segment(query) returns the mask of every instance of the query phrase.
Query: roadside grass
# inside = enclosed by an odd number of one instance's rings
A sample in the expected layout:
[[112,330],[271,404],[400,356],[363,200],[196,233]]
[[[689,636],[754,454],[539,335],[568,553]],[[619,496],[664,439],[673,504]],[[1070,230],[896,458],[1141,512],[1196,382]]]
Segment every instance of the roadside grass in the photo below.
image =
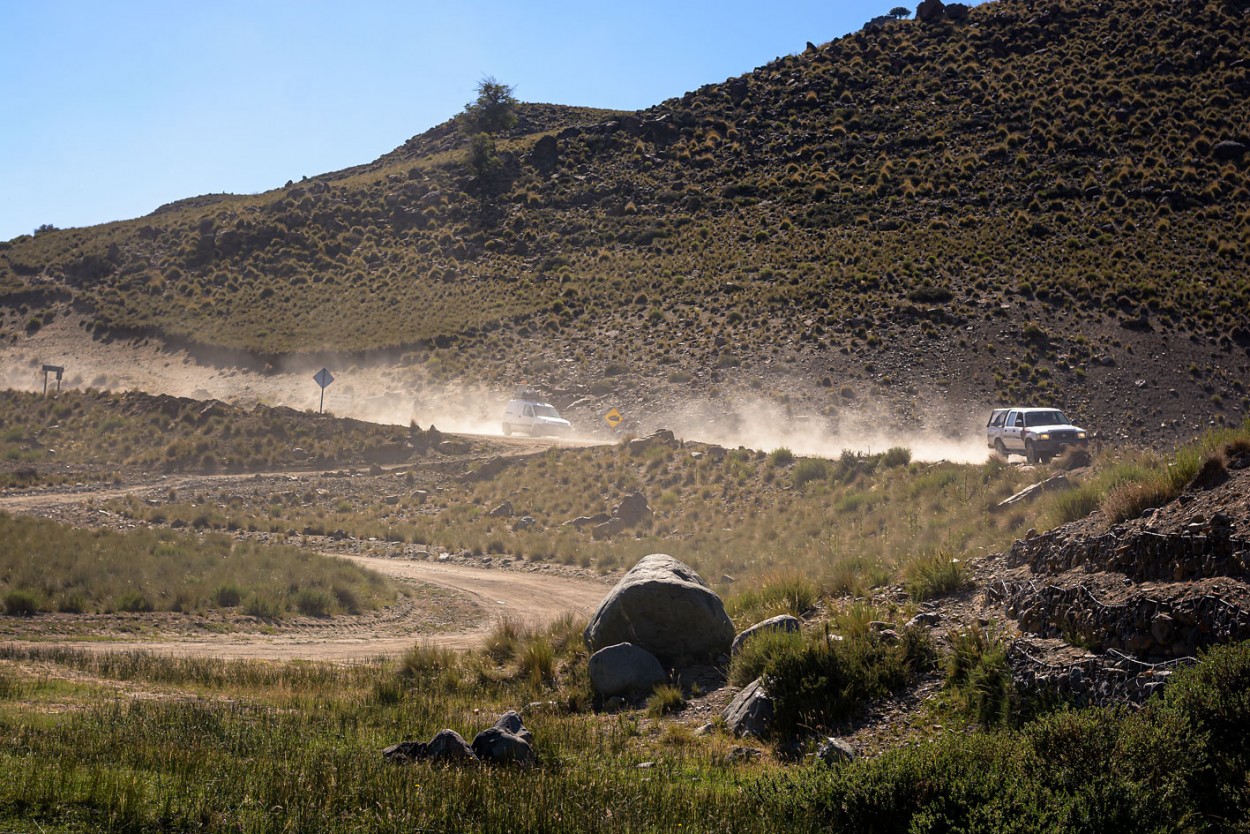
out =
[[[939,822],[953,830],[1033,830],[1082,826],[1092,830],[1188,829],[1204,819],[1243,819],[1250,810],[1250,741],[1241,730],[1249,719],[1250,643],[1211,649],[1197,666],[1176,671],[1167,690],[1140,710],[1068,709],[1005,725],[992,697],[965,706],[994,730],[952,727],[917,743],[842,765],[760,763],[735,765],[726,750],[739,742],[718,730],[699,736],[667,716],[685,696],[674,687],[644,710],[597,715],[569,693],[585,686],[585,656],[570,655],[552,680],[537,680],[518,667],[503,675],[484,674],[498,666],[485,652],[456,653],[419,645],[402,659],[344,665],[172,658],[137,652],[97,654],[52,647],[0,646],[0,757],[0,825],[24,831],[33,821],[46,830],[358,831],[435,830],[652,831],[907,831]],[[996,679],[998,640],[991,632],[956,635],[954,654],[943,662],[929,642],[907,630],[892,647],[869,631],[837,642],[815,629],[778,647],[767,670],[782,708],[778,753],[794,732],[826,731],[865,699],[889,692],[929,664],[946,662],[948,686],[987,693]],[[390,765],[379,754],[386,745],[452,728],[469,739],[509,708],[521,709],[541,758],[534,769]],[[554,645],[567,623],[531,634]]]
[[1228,459],[1250,448],[1250,419],[1240,426],[1212,430],[1168,455],[1132,450],[1116,453],[1105,453],[1095,460],[1092,473],[1074,490],[1056,494],[1048,499],[1045,517],[1051,524],[1057,525],[1079,519],[1096,509],[1101,511],[1108,525],[1140,516],[1147,509],[1161,507],[1177,497],[1198,478],[1218,478],[1225,469]]
[[399,588],[381,575],[347,562],[291,547],[267,546],[215,533],[197,536],[166,529],[139,529],[123,532],[72,528],[50,520],[0,514],[0,589],[7,614],[29,616],[40,612],[93,613],[160,611],[191,612],[240,607],[251,616],[275,618],[294,613],[322,616],[371,610],[395,600]]
[[75,470],[73,480],[111,479],[115,469],[136,468],[151,472],[235,472],[253,469],[294,468],[368,462],[396,455],[407,438],[407,429],[259,405],[250,410],[216,401],[202,401],[136,392],[114,394],[87,389],[63,391],[55,397],[9,390],[0,391],[0,463],[10,471],[0,472],[0,487],[25,488],[70,481],[63,468],[88,469],[81,477]]
[[[820,461],[824,475],[798,489],[789,488],[765,453],[740,450],[708,455],[693,445],[683,448],[654,447],[645,454],[633,454],[624,446],[553,450],[517,461],[488,479],[448,483],[419,497],[399,473],[387,474],[385,483],[369,478],[312,480],[295,489],[276,493],[270,485],[233,484],[229,490],[183,491],[173,500],[154,507],[134,497],[104,505],[132,519],[217,531],[296,532],[297,537],[335,534],[479,556],[497,556],[586,567],[605,573],[625,570],[648,553],[665,552],[689,564],[728,598],[737,620],[761,616],[765,611],[802,613],[816,596],[863,593],[884,583],[902,581],[912,563],[936,552],[967,554],[960,559],[1005,549],[1023,530],[1041,523],[1034,506],[993,514],[988,509],[1018,489],[1031,475],[1017,467],[987,464],[901,463],[902,454],[892,453],[893,467],[885,464],[886,455],[845,454],[836,461]],[[565,522],[611,509],[623,496],[636,490],[646,495],[654,514],[642,524],[608,540],[595,540],[589,530]],[[514,518],[490,516],[490,510],[508,501],[514,506]],[[398,492],[392,504],[377,501],[378,489]],[[517,528],[515,516],[535,518],[532,528]],[[733,601],[737,587],[752,589],[749,598]]]

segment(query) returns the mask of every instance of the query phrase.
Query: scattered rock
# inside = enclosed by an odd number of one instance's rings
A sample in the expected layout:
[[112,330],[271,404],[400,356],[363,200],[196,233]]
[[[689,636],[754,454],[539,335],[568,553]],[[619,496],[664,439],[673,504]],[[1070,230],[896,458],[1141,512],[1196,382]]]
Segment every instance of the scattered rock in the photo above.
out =
[[444,729],[435,734],[430,742],[406,741],[388,747],[383,750],[385,760],[397,763],[409,763],[420,760],[426,760],[450,763],[461,763],[478,760],[478,756],[462,736],[450,729]]
[[997,504],[995,508],[1000,509],[1008,508],[1018,504],[1033,500],[1047,492],[1073,488],[1072,484],[1066,475],[1057,475],[1028,486]]
[[765,736],[774,716],[773,701],[766,691],[762,679],[756,679],[745,687],[725,709],[724,716],[728,729],[737,736],[750,735],[760,738]]
[[854,747],[845,740],[833,737],[827,737],[816,747],[815,758],[827,765],[832,765],[852,762],[857,757]]
[[603,523],[595,525],[591,530],[593,540],[602,540],[610,538],[625,530],[625,524],[620,518],[612,517]]
[[504,517],[511,518],[514,514],[514,508],[510,501],[506,500],[495,507],[488,512],[489,517]]
[[726,756],[726,764],[736,764],[756,761],[761,757],[762,753],[761,749],[738,746],[735,746]]
[[778,615],[750,626],[734,638],[731,647],[731,656],[736,656],[747,642],[760,634],[771,631],[798,632],[801,626],[800,621],[791,615]]

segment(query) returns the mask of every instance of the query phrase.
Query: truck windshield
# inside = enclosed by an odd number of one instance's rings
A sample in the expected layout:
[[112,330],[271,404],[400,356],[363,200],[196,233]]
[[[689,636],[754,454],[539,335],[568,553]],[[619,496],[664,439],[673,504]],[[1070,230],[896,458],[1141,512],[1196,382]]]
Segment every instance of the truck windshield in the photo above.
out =
[[536,404],[534,407],[535,416],[560,419],[560,415],[554,407],[548,404]]
[[1069,421],[1062,412],[1055,410],[1050,411],[1028,412],[1025,413],[1025,426],[1067,425]]

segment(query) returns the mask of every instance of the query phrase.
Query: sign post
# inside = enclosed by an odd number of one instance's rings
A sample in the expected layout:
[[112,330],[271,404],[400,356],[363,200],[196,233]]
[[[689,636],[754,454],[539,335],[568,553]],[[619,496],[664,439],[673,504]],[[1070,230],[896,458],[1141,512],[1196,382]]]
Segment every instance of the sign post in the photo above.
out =
[[57,385],[57,392],[59,393],[61,386],[61,382],[64,370],[64,366],[45,364],[41,367],[44,374],[44,382],[43,393],[45,397],[47,393],[48,379],[48,373],[55,373]]
[[319,413],[324,413],[324,406],[325,388],[329,386],[334,380],[333,375],[324,367],[314,375],[314,379],[321,388],[321,398],[319,408]]

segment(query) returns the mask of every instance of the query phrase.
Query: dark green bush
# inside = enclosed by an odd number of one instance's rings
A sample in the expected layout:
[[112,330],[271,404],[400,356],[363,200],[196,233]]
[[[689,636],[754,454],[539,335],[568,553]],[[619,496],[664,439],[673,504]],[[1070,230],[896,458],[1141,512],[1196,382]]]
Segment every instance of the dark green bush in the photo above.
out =
[[38,596],[35,592],[23,589],[15,589],[6,593],[4,599],[5,613],[11,616],[33,616],[41,610],[42,604]]
[[775,727],[781,735],[807,733],[847,717],[867,700],[882,697],[910,683],[917,671],[932,663],[933,650],[927,636],[917,629],[905,629],[902,639],[892,644],[875,632],[841,638],[837,635],[817,633],[795,643],[779,642],[774,645],[777,650],[765,665],[763,675],[774,701]]

